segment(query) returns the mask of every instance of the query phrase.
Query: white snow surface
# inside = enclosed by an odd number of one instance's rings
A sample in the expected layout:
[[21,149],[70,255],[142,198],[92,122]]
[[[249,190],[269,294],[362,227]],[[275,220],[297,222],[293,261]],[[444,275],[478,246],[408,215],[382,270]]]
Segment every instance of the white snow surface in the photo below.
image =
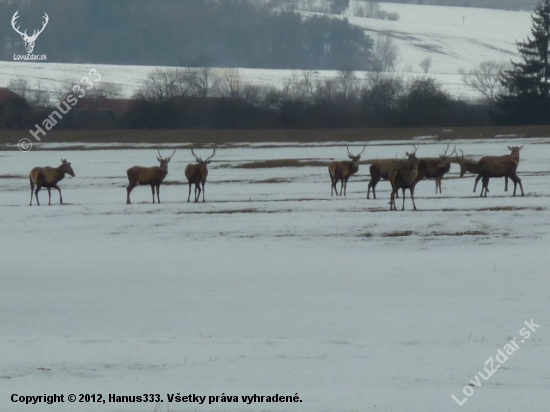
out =
[[[0,349],[0,411],[91,411],[367,411],[426,412],[454,411],[548,411],[550,382],[550,293],[548,276],[550,233],[549,190],[550,137],[528,139],[505,137],[491,140],[437,141],[427,137],[413,141],[369,142],[362,159],[402,157],[416,143],[419,156],[437,156],[449,142],[471,156],[508,154],[507,146],[524,145],[518,170],[526,195],[512,197],[513,185],[504,193],[503,179],[493,179],[486,199],[472,193],[473,175],[459,179],[456,163],[443,181],[443,194],[435,195],[433,181],[420,182],[416,191],[417,212],[413,212],[408,194],[405,212],[389,212],[389,182],[379,182],[376,199],[366,199],[368,165],[362,165],[358,174],[350,179],[346,197],[331,197],[327,167],[235,168],[250,161],[277,159],[329,160],[346,158],[345,143],[220,145],[210,166],[205,203],[186,203],[187,191],[183,170],[193,159],[186,144],[162,146],[163,155],[177,148],[161,191],[161,204],[152,204],[149,187],[137,187],[132,193],[133,205],[125,205],[126,169],[134,164],[155,165],[156,149],[146,145],[41,143],[25,154],[11,146],[0,147],[0,258]],[[60,181],[66,205],[59,205],[57,192],[52,193],[52,206],[47,206],[47,190],[40,191],[41,207],[29,206],[28,172],[35,166],[57,166],[63,157],[71,162],[77,176]],[[464,399],[463,389],[513,337],[520,347],[481,387],[469,386],[474,392],[461,408],[450,396]],[[25,395],[62,394],[102,394],[106,403],[23,404],[10,402],[12,394]],[[242,403],[241,395],[299,395],[300,403]],[[108,395],[138,395],[160,393],[163,403],[108,403]],[[206,404],[168,403],[167,394],[207,396]],[[531,318],[541,327],[522,343],[519,332]],[[239,396],[239,403],[208,403],[208,396]],[[207,157],[211,151],[205,147],[196,153]],[[360,150],[358,143],[349,144],[351,152]]]
[[[394,71],[407,79],[428,75],[441,83],[444,89],[456,98],[473,99],[482,97],[479,93],[465,85],[459,70],[470,71],[484,61],[510,62],[519,60],[516,42],[525,40],[530,34],[531,22],[531,13],[488,9],[381,3],[381,9],[388,12],[397,12],[400,17],[398,21],[380,20],[347,16],[351,24],[362,28],[375,40],[381,35],[388,34],[398,48],[398,58]],[[22,76],[30,80],[32,85],[39,81],[44,89],[50,90],[59,89],[63,81],[70,80],[75,81],[87,75],[90,69],[95,69],[103,76],[101,81],[121,85],[123,97],[130,97],[140,86],[143,79],[156,67],[148,66],[122,66],[118,65],[0,62],[0,86],[6,86],[11,78]],[[301,71],[240,68],[239,72],[244,83],[268,86],[281,86],[295,78],[301,79]],[[315,71],[313,79],[323,80],[337,77],[336,71]],[[425,57],[432,57],[432,66],[426,75],[419,65]],[[365,80],[367,72],[356,72],[357,78]],[[221,76],[223,69],[215,69],[213,74]],[[48,54],[47,49],[39,52]],[[56,57],[49,55],[50,61]]]

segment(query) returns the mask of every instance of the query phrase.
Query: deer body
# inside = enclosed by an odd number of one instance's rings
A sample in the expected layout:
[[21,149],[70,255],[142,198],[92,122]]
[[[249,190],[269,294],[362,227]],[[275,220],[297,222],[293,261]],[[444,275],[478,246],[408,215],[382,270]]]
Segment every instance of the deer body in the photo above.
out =
[[[337,196],[342,196],[342,191],[346,195],[347,180],[359,170],[359,162],[362,154],[367,146],[364,146],[362,151],[357,155],[353,155],[348,149],[348,156],[352,161],[337,161],[329,163],[328,169],[331,180],[331,196],[333,196],[335,191]],[[336,185],[339,180],[341,183],[340,195],[338,193]]]
[[155,203],[155,188],[158,202],[160,204],[159,190],[160,192],[160,185],[168,173],[168,164],[175,153],[176,149],[170,157],[164,158],[162,157],[159,150],[157,159],[160,163],[160,166],[149,167],[135,166],[128,169],[127,173],[129,184],[127,187],[127,204],[131,204],[130,198],[130,194],[136,185],[150,185],[153,199],[153,203]]
[[65,160],[67,159],[62,159],[62,163],[58,168],[48,167],[36,167],[32,169],[29,175],[31,194],[29,206],[32,206],[33,191],[36,198],[36,202],[38,206],[40,205],[38,197],[38,193],[42,187],[46,187],[48,191],[49,201],[49,205],[51,205],[51,188],[54,188],[58,190],[60,197],[60,204],[63,204],[63,200],[61,190],[57,185],[65,176],[66,173],[74,177],[75,175],[70,163]]
[[370,167],[370,171],[371,179],[369,182],[368,187],[367,199],[369,199],[371,190],[372,188],[373,198],[376,199],[375,188],[378,182],[382,179],[389,180],[391,172],[405,165],[405,161],[400,159],[388,159],[384,160],[377,160],[372,163]]
[[[513,196],[516,195],[517,186],[519,182],[522,196],[524,195],[521,179],[517,176],[516,171],[519,164],[519,151],[521,147],[517,148],[517,156],[513,155],[497,156],[488,156],[482,157],[479,161],[475,162],[465,160],[463,155],[459,162],[461,169],[460,177],[463,177],[466,172],[477,173],[476,184],[482,178],[482,189],[479,197],[487,197],[489,178],[493,178],[505,177],[506,181],[509,177],[514,183],[514,189]],[[507,189],[507,183],[505,189]]]
[[189,189],[188,198],[188,202],[190,202],[191,189],[193,184],[195,185],[195,202],[197,202],[200,197],[201,191],[203,196],[203,202],[205,202],[205,185],[206,179],[208,175],[208,169],[207,165],[211,162],[211,159],[215,156],[216,152],[216,148],[215,147],[211,156],[204,160],[196,155],[192,148],[191,151],[197,162],[198,163],[192,164],[188,164],[185,170],[185,175],[188,181]]
[[402,210],[404,210],[405,200],[405,190],[409,189],[413,205],[413,209],[417,210],[414,199],[414,190],[417,183],[425,177],[426,173],[426,162],[423,160],[418,160],[415,155],[416,151],[412,154],[407,153],[409,158],[405,166],[400,167],[391,172],[390,177],[390,182],[392,186],[392,191],[390,199],[390,210],[396,210],[395,199],[400,188],[402,191],[403,203]]
[[[490,159],[499,159],[508,157],[514,159],[519,163],[520,158],[519,153],[523,146],[516,146],[512,147],[508,146],[508,149],[512,152],[508,155],[496,156],[484,156],[479,160],[489,161],[493,161]],[[475,167],[471,165],[472,162],[470,162],[470,169],[465,171],[472,173],[477,173],[478,175],[475,180],[473,191],[475,194],[478,182],[483,178],[479,173],[474,171]],[[505,179],[505,191],[508,191],[508,177],[504,175]],[[462,165],[461,168],[461,173],[460,177],[464,177],[463,176],[465,172],[462,172]]]

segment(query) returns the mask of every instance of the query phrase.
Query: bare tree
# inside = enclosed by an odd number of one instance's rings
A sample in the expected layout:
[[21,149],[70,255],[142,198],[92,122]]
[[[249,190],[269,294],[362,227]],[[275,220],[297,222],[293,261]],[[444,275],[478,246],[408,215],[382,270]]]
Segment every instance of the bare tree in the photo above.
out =
[[432,66],[432,58],[429,56],[428,56],[422,60],[419,64],[419,65],[425,73],[428,73],[430,69]]
[[375,62],[374,71],[389,71],[394,70],[396,61],[398,56],[398,47],[393,43],[393,38],[386,34],[379,36],[376,42],[374,52],[373,51]]
[[381,11],[380,3],[377,1],[368,1],[366,2],[365,13],[365,17],[376,19],[378,19]]
[[230,68],[222,70],[221,74],[215,83],[215,87],[219,95],[222,96],[233,97],[231,98],[239,97],[242,85],[242,78],[238,68]]
[[338,72],[338,83],[340,87],[343,97],[347,98],[354,89],[356,85],[358,80],[356,76],[354,71],[350,69],[343,69]]
[[483,61],[475,68],[466,73],[464,70],[460,70],[463,76],[462,79],[465,84],[481,93],[486,100],[491,103],[495,103],[496,96],[502,93],[503,89],[500,80],[499,82],[500,75],[508,66],[508,64],[504,62],[490,61]]

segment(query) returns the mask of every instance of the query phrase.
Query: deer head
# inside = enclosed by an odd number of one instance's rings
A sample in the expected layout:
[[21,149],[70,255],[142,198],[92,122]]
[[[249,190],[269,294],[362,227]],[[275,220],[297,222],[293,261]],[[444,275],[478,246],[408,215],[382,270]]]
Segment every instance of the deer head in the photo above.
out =
[[166,169],[168,168],[168,164],[175,153],[176,149],[174,149],[173,153],[169,157],[165,157],[163,158],[160,152],[160,149],[158,149],[158,155],[157,159],[160,163],[160,168],[162,169]]
[[359,154],[355,155],[354,155],[349,151],[349,147],[347,146],[346,146],[348,154],[348,156],[352,161],[354,165],[356,165],[358,164],[361,157],[361,154],[365,151],[366,147],[366,145],[364,145],[363,149]]
[[191,151],[196,160],[199,164],[208,164],[210,163],[212,158],[215,156],[216,152],[216,147],[214,147],[212,155],[208,157],[208,158],[204,160],[196,155],[193,150],[193,148],[192,147]]
[[16,21],[19,17],[17,10],[13,15],[11,23],[14,30],[19,34],[20,34],[25,43],[25,47],[28,54],[32,53],[34,48],[36,39],[44,29],[48,23],[49,19],[48,15],[44,12],[44,20],[42,28],[39,30],[34,30],[32,35],[30,36],[27,35],[27,31],[21,32],[18,25],[16,28]]
[[64,173],[68,173],[70,176],[75,177],[75,174],[73,170],[70,162],[69,162],[65,159],[61,159],[62,162],[61,167],[61,171]]

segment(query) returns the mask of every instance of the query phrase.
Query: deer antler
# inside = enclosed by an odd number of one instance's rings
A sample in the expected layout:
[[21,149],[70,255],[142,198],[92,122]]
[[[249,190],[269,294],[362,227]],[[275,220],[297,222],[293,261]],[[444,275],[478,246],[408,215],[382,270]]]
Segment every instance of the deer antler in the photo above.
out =
[[364,145],[363,150],[357,155],[353,155],[350,151],[348,146],[346,146],[348,153],[350,156],[355,157],[359,156],[363,153],[366,148],[366,145]]
[[19,30],[19,26],[15,27],[16,21],[19,17],[18,13],[19,13],[18,9],[13,15],[11,23],[13,28],[16,32],[22,36],[27,36],[26,31],[23,33]]
[[214,157],[216,153],[216,147],[214,147],[212,155],[208,157],[205,161],[207,161]]
[[202,159],[195,154],[193,148],[191,148],[191,152],[198,162],[202,162]]
[[41,29],[37,31],[38,30],[34,30],[33,33],[33,35],[29,38],[33,39],[36,39],[40,33],[44,30],[46,26],[49,21],[49,18],[47,14],[45,12],[44,15],[45,20]]

